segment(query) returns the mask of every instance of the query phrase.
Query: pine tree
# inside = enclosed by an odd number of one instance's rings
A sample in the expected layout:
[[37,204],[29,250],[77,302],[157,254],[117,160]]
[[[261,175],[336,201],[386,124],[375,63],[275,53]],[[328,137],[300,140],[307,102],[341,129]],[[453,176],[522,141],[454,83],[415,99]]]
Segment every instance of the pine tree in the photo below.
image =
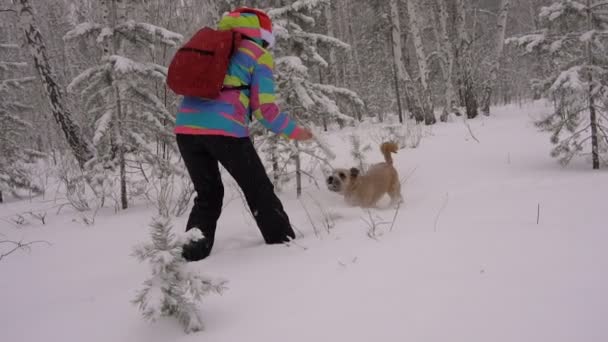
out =
[[[40,192],[40,188],[31,181],[27,165],[33,163],[43,155],[39,152],[25,147],[28,134],[31,130],[31,124],[21,118],[23,112],[32,108],[19,100],[18,91],[23,90],[24,86],[34,81],[34,77],[15,77],[28,64],[19,62],[4,61],[0,60],[0,128],[0,178],[0,204],[3,200],[3,192],[10,192],[15,194],[18,189]],[[5,52],[10,50],[17,51],[19,46],[10,44],[0,44],[0,52]]]
[[[93,141],[97,154],[89,164],[91,169],[98,171],[98,184],[102,184],[113,177],[103,170],[119,170],[120,182],[120,202],[123,209],[128,208],[127,191],[127,158],[138,165],[150,165],[154,171],[166,172],[173,167],[168,162],[158,155],[153,143],[160,142],[165,146],[174,147],[171,128],[174,120],[163,102],[155,94],[150,81],[165,81],[167,69],[159,64],[142,62],[127,57],[128,48],[143,50],[152,49],[158,46],[173,47],[183,39],[181,35],[150,24],[127,19],[127,8],[124,0],[105,0],[103,4],[103,23],[85,22],[78,25],[64,36],[65,41],[83,39],[103,49],[103,55],[99,64],[84,71],[70,83],[68,90],[72,92],[79,91],[85,112],[95,122]],[[95,37],[94,42],[86,38]]]
[[[276,81],[279,92],[279,99],[284,109],[297,121],[306,125],[314,124],[321,127],[326,122],[338,121],[338,123],[353,122],[355,115],[346,114],[339,105],[337,99],[351,104],[359,110],[363,110],[364,104],[359,95],[348,89],[314,81],[311,70],[316,67],[322,69],[329,67],[327,60],[320,54],[320,45],[328,46],[332,49],[350,49],[349,45],[336,38],[320,33],[310,32],[316,21],[315,16],[322,16],[324,6],[329,6],[330,2],[326,0],[299,0],[285,6],[268,10],[269,14],[273,19],[275,25],[274,30],[277,35],[276,62]],[[296,162],[296,183],[301,184],[300,176],[302,172],[299,167],[300,152],[316,157],[316,148],[307,144],[297,144],[294,151],[294,145],[287,146],[287,141],[275,139],[276,145],[269,146],[268,151],[274,167],[278,165],[280,150],[290,151],[289,158]],[[279,179],[275,173],[275,181]]]
[[365,104],[356,93],[348,89],[315,82],[310,71],[315,65],[325,69],[330,65],[319,51],[321,45],[326,45],[336,49],[350,49],[349,45],[335,38],[324,34],[309,32],[314,27],[316,20],[313,16],[320,14],[316,11],[330,4],[328,0],[300,0],[284,7],[272,9],[268,13],[274,20],[278,44],[275,52],[276,56],[277,86],[280,91],[280,100],[294,117],[301,122],[310,122],[321,126],[323,117],[329,121],[340,120],[347,122],[353,122],[353,116],[343,112],[334,99],[339,97],[349,101],[362,108]]
[[182,247],[189,242],[198,240],[203,237],[201,231],[195,228],[177,237],[171,233],[171,227],[169,218],[159,216],[152,221],[150,234],[153,241],[136,247],[133,254],[140,262],[147,261],[152,265],[152,276],[143,283],[143,288],[137,294],[132,303],[138,306],[146,320],[155,321],[159,318],[165,316],[175,317],[184,327],[186,333],[196,332],[203,329],[203,322],[196,304],[205,296],[213,292],[221,294],[225,287],[225,281],[217,282],[188,270],[185,261],[182,256]]
[[551,142],[556,145],[552,152],[552,156],[559,157],[562,164],[566,164],[575,156],[583,152],[590,145],[593,169],[600,168],[600,160],[606,161],[608,142],[608,109],[605,105],[608,101],[608,36],[608,3],[604,1],[590,0],[583,1],[561,0],[542,8],[539,15],[539,21],[542,26],[540,31],[508,40],[522,47],[529,53],[536,52],[549,58],[556,70],[544,79],[534,81],[535,85],[547,93],[556,103],[556,111],[537,123],[540,128],[551,133]]

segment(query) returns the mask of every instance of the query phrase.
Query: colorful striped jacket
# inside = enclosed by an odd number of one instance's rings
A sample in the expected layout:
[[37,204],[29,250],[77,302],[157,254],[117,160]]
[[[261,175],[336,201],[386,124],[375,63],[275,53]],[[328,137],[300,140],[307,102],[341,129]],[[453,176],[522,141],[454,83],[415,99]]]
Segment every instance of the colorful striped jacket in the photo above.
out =
[[[250,135],[248,129],[250,117],[257,119],[267,128],[288,138],[292,138],[299,134],[300,127],[285,113],[280,112],[276,103],[275,86],[273,76],[274,63],[271,54],[258,43],[248,39],[244,39],[232,57],[224,82],[224,88],[219,98],[211,100],[194,97],[184,97],[177,112],[175,134],[209,135],[220,135],[236,137],[246,137]],[[240,18],[224,17],[220,23],[220,29],[233,29],[249,33],[249,37],[256,38],[252,33],[257,22],[257,17],[251,18],[249,14],[241,14]],[[249,85],[249,89],[238,90],[228,88],[235,88]]]

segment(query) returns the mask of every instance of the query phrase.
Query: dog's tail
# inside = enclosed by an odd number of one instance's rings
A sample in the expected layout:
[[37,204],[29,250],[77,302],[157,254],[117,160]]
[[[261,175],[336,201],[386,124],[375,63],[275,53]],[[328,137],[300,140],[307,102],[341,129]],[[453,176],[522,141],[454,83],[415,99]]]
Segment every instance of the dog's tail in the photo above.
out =
[[380,145],[380,149],[384,157],[386,162],[390,165],[394,164],[393,163],[393,160],[391,154],[392,153],[397,153],[397,152],[399,148],[397,144],[393,142],[385,142]]

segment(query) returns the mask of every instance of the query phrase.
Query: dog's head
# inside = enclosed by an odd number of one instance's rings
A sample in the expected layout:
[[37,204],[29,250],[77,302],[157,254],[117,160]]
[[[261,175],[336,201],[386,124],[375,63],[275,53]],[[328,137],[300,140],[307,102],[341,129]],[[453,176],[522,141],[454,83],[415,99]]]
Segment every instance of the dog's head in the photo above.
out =
[[351,168],[350,170],[344,169],[335,169],[326,180],[327,186],[329,190],[334,192],[343,193],[353,184],[359,175],[360,171],[356,168]]

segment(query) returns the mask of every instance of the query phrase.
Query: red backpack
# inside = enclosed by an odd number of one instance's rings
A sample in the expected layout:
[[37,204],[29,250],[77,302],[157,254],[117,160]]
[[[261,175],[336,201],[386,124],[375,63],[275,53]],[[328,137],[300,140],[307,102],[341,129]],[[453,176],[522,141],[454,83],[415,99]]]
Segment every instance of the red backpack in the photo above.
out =
[[169,88],[179,95],[200,97],[209,99],[213,99],[219,96],[232,54],[238,46],[242,39],[241,34],[231,31],[220,31],[205,27],[200,30],[182,47],[175,54],[168,69],[167,84]]

